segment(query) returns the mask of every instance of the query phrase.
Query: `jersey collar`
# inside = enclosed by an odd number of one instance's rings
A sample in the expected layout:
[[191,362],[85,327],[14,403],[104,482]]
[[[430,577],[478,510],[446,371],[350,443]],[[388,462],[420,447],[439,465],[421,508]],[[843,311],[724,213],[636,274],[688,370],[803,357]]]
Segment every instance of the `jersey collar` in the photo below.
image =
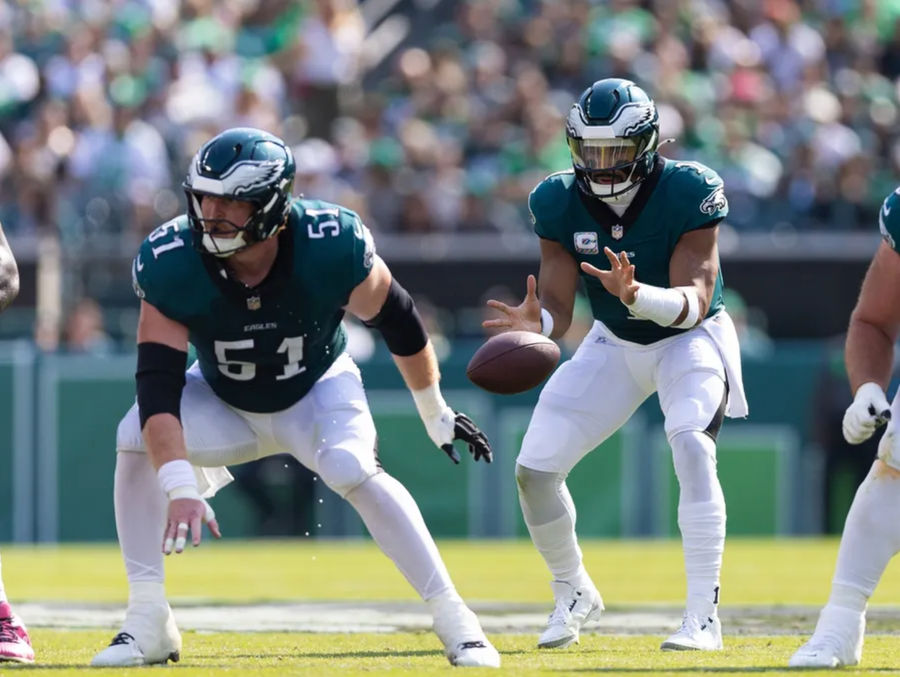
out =
[[580,189],[576,191],[582,203],[592,218],[610,235],[614,225],[622,226],[625,235],[634,223],[647,203],[660,179],[666,162],[658,153],[653,168],[645,180],[641,182],[633,199],[628,207],[620,217],[607,204],[598,198],[588,196]]
[[212,255],[200,254],[209,275],[225,297],[234,301],[243,308],[247,308],[247,301],[249,297],[270,297],[278,294],[287,284],[293,272],[294,262],[294,239],[292,230],[289,226],[278,233],[279,247],[272,268],[262,282],[254,287],[248,287],[231,276],[222,262]]

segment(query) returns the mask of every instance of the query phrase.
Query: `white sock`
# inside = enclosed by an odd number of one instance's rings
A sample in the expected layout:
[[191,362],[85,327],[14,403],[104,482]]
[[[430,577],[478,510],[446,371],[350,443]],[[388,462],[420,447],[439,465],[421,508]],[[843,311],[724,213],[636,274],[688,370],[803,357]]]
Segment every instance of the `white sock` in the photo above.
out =
[[[159,594],[163,594],[164,568],[161,547],[165,526],[167,503],[147,454],[135,452],[118,452],[115,473],[114,502],[117,532],[131,592],[130,597],[142,599],[155,590]],[[157,584],[141,587],[142,583]]]
[[897,518],[900,513],[900,478],[890,477],[876,462],[857,491],[846,520],[839,550],[832,586],[832,592],[828,604],[853,610],[861,613],[865,611],[867,601],[874,591],[889,561],[900,549],[900,522]]
[[454,588],[453,584],[414,499],[400,482],[383,472],[372,476],[349,492],[346,498],[360,515],[373,538],[382,550],[393,562],[423,599],[427,601]]
[[543,557],[554,580],[566,582],[575,587],[594,587],[583,565],[583,554],[578,544],[574,528],[574,506],[572,517],[568,514],[544,525],[527,525],[532,540]]
[[686,612],[703,617],[713,616],[719,597],[720,576],[726,529],[726,514],[724,498],[716,471],[716,444],[707,434],[697,431],[684,431],[673,436],[670,441],[673,453],[673,461],[680,488],[678,512],[678,523],[682,536],[687,584],[687,597]]
[[2,576],[2,565],[0,565],[0,603],[6,602],[8,601],[3,583]]
[[516,475],[519,499],[523,517],[533,542],[543,557],[554,579],[568,583],[574,587],[595,587],[583,565],[583,556],[575,534],[576,510],[566,484],[564,474],[539,471],[517,464]]
[[715,615],[719,599],[720,576],[725,536],[725,512],[724,503],[712,501],[702,503],[680,504],[678,510],[678,522],[682,535],[687,586],[686,612],[703,617]]

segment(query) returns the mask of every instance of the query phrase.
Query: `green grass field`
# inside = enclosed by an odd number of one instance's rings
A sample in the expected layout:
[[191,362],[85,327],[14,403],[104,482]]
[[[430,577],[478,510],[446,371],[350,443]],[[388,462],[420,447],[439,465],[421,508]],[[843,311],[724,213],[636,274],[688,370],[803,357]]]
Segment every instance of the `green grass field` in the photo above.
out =
[[[664,654],[657,649],[663,634],[621,634],[612,629],[583,634],[581,646],[560,652],[539,652],[533,649],[539,624],[490,635],[504,658],[503,674],[659,673],[696,671],[735,672],[781,671],[790,655],[812,629],[815,613],[826,598],[837,548],[837,540],[736,540],[727,543],[723,577],[722,611],[726,650],[718,654]],[[371,542],[229,542],[210,543],[168,560],[168,591],[176,613],[201,604],[226,605],[271,604],[293,601],[399,603],[418,610],[412,589]],[[169,668],[183,675],[244,674],[425,674],[449,670],[436,637],[428,631],[377,633],[254,632],[231,606],[221,612],[235,614],[236,632],[194,631],[182,624],[184,647],[182,662]],[[0,666],[0,674],[85,674],[90,657],[109,640],[127,597],[123,565],[113,544],[40,547],[2,546],[3,578],[13,603],[45,602],[59,608],[95,605],[110,619],[85,630],[77,621],[46,625],[28,619],[40,664],[30,668]],[[586,564],[605,599],[610,615],[659,608],[674,618],[685,595],[679,541],[596,541],[583,543]],[[551,610],[547,570],[529,542],[441,542],[441,551],[462,595],[478,609],[514,604],[542,616]],[[893,563],[873,599],[875,611],[860,673],[900,668],[900,637],[889,634],[900,629],[900,578]],[[102,670],[103,675],[140,674],[134,670]]]

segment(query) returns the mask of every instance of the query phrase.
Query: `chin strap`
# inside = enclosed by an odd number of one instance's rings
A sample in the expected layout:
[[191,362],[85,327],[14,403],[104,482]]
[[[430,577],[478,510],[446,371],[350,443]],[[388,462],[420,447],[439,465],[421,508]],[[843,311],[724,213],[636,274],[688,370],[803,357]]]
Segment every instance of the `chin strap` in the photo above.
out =
[[202,235],[202,243],[205,250],[212,255],[222,258],[229,257],[241,249],[245,248],[248,244],[245,239],[245,232],[240,232],[232,238],[225,238],[217,237],[205,232]]

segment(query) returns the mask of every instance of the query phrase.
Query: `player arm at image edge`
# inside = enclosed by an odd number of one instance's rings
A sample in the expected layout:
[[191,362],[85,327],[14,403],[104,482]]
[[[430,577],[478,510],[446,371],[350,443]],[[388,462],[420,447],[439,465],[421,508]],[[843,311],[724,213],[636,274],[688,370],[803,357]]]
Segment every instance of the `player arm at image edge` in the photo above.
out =
[[10,305],[19,293],[19,276],[16,262],[6,238],[1,224],[0,227],[0,312]]
[[852,394],[856,392],[862,384],[872,382],[881,386],[882,390],[886,390],[891,376],[894,354],[894,344],[900,336],[900,254],[886,242],[882,241],[867,271],[857,302],[850,319],[845,350],[846,367]]

